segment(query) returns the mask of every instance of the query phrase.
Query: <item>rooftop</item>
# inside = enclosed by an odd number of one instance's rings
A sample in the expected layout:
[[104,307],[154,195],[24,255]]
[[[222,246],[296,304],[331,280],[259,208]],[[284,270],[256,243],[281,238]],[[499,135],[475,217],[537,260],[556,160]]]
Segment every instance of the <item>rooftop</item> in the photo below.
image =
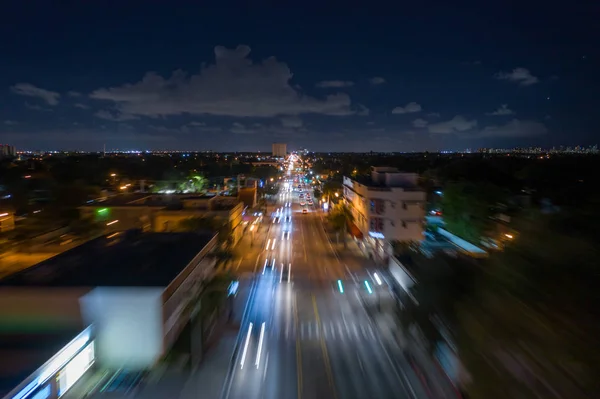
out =
[[0,287],[16,286],[53,287],[137,286],[149,286],[166,287],[208,243],[214,237],[209,233],[202,234],[192,233],[141,233],[133,231],[121,232],[95,239],[8,277],[0,281]]

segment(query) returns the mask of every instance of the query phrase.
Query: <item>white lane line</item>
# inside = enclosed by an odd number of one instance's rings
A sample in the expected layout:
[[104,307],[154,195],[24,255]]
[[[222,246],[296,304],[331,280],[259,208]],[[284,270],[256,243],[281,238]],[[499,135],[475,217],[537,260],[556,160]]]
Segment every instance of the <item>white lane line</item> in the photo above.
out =
[[261,326],[260,336],[259,339],[259,344],[256,359],[255,364],[258,370],[259,367],[262,349],[263,342],[264,336],[265,326],[265,322],[263,322]]
[[254,324],[250,323],[243,351],[241,361],[241,368],[243,369],[248,348],[250,338],[253,326],[253,325]]

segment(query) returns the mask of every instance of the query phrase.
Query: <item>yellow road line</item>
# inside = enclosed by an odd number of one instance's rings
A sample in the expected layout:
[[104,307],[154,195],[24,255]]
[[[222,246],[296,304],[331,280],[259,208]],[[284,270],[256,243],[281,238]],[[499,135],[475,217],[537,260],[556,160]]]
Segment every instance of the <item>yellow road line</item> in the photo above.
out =
[[[300,343],[300,339],[299,334],[296,334],[296,349],[297,371],[297,395],[298,399],[302,398],[303,385],[302,362],[301,348]],[[294,293],[294,302],[293,304],[294,308],[294,312],[295,330],[298,331],[299,324],[298,319],[297,299],[297,295],[298,294]]]
[[[323,355],[324,359],[324,362],[329,383],[333,394],[333,398],[337,398],[337,395],[332,374],[332,372],[329,358],[328,353],[324,339],[322,334],[320,334],[320,342]],[[316,315],[317,324],[321,329],[322,325],[317,307],[315,295],[311,293],[315,317]]]

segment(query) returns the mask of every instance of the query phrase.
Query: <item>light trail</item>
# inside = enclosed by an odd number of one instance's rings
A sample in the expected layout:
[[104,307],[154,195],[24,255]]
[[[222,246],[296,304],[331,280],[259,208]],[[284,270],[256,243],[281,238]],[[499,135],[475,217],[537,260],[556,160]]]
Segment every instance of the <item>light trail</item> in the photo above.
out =
[[263,343],[264,334],[265,328],[265,322],[263,322],[261,326],[258,348],[255,364],[257,369],[259,368],[260,361]]
[[243,351],[241,361],[241,369],[242,367],[242,370],[244,365],[250,338],[253,326],[253,325],[254,324],[250,323]]

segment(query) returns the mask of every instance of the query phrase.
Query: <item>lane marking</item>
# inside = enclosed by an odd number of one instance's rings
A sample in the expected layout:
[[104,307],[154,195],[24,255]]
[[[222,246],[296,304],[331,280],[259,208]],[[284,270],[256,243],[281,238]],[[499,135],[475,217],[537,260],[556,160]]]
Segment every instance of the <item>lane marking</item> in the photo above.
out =
[[[332,398],[337,399],[338,398],[333,378],[330,361],[328,353],[324,339],[320,337],[321,348],[322,350],[326,372],[327,374],[328,381],[332,391]],[[315,295],[311,294],[312,298],[313,306],[318,326],[322,326],[321,320],[319,314]]]

